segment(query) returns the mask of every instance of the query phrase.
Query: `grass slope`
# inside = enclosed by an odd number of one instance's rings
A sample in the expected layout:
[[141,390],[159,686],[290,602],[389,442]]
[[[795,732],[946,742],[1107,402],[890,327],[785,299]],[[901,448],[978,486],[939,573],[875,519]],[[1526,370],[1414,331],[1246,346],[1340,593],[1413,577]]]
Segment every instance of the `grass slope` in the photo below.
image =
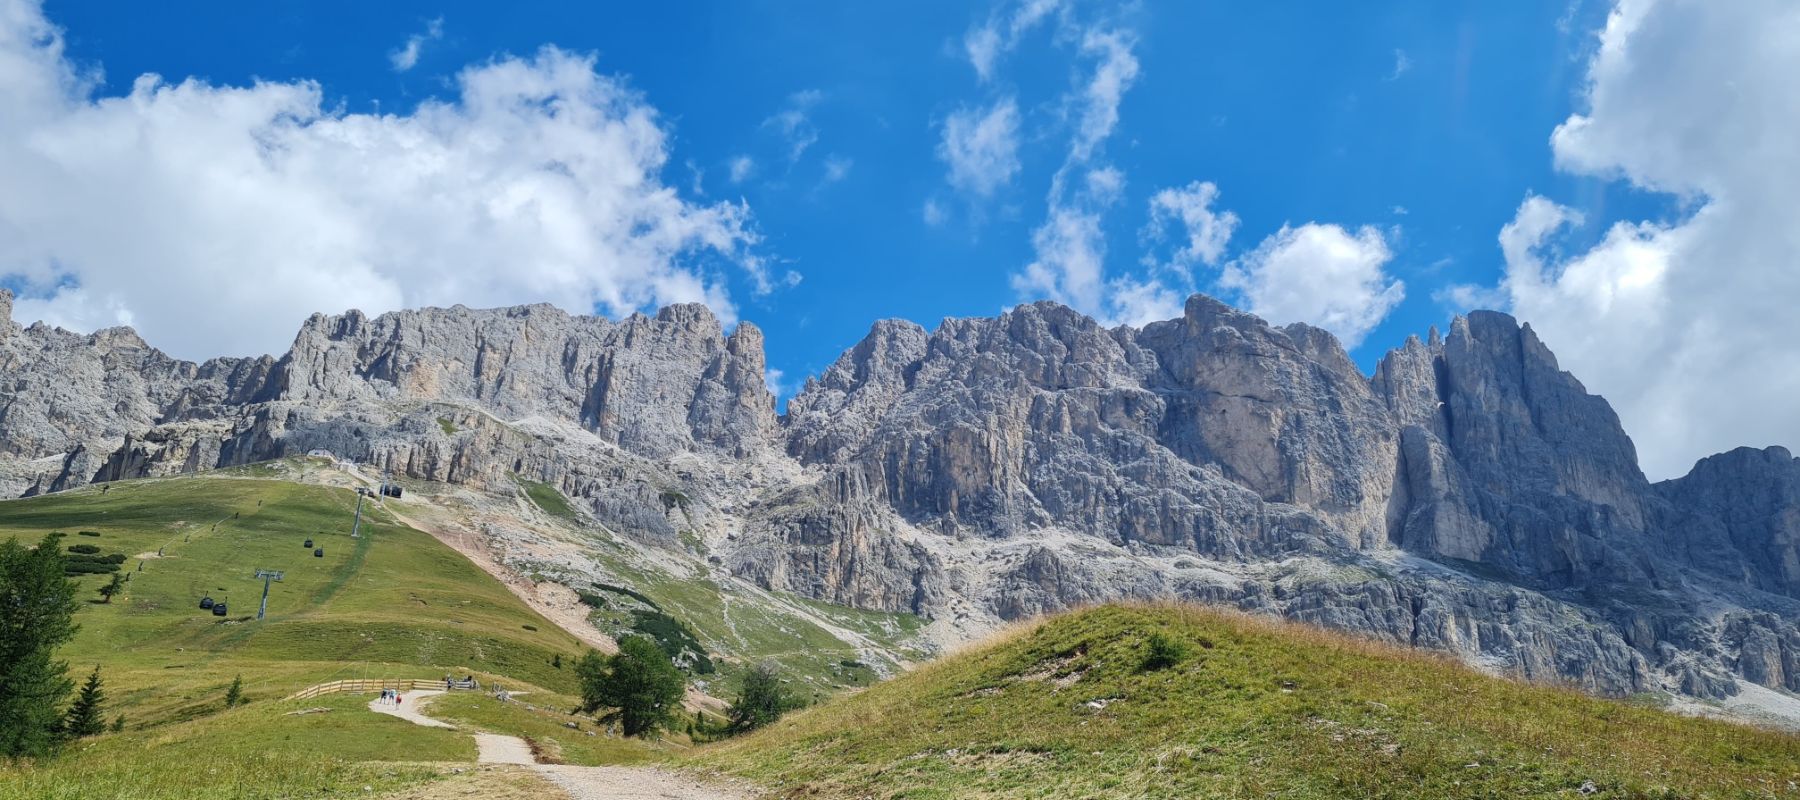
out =
[[[1444,659],[1387,648],[1311,629],[1187,607],[1105,606],[1050,619],[864,691],[803,712],[749,737],[706,748],[688,761],[764,782],[789,797],[926,798],[1458,797],[1800,797],[1800,738],[1488,677]],[[1185,645],[1188,654],[1171,668],[1143,671],[1148,638],[1155,631]]]
[[[353,760],[466,760],[474,755],[466,735],[431,731],[359,710],[368,698],[321,698],[296,704],[278,699],[313,683],[351,677],[434,677],[450,672],[504,676],[507,685],[557,692],[574,692],[573,659],[583,648],[578,641],[535,613],[484,572],[427,534],[402,526],[374,504],[365,505],[361,537],[349,537],[356,495],[346,490],[243,477],[269,472],[257,467],[225,474],[116,483],[104,495],[98,488],[0,503],[0,537],[17,536],[34,545],[47,531],[65,531],[64,545],[93,544],[104,553],[124,553],[130,583],[109,605],[97,602],[104,575],[83,576],[77,638],[58,653],[78,676],[101,664],[109,699],[106,718],[125,714],[128,732],[87,741],[53,764],[0,769],[0,797],[121,797],[282,796],[281,787],[306,786],[308,790],[393,784],[398,778],[374,780]],[[272,586],[267,619],[254,620],[263,582],[252,577],[257,568],[284,570],[286,579]],[[250,705],[226,711],[225,688],[240,673]],[[231,614],[222,618],[196,608],[200,597],[229,600]],[[282,715],[301,706],[331,706],[335,712],[289,717]],[[326,552],[320,559],[301,544],[309,537]],[[133,792],[111,791],[126,784],[155,788]]]

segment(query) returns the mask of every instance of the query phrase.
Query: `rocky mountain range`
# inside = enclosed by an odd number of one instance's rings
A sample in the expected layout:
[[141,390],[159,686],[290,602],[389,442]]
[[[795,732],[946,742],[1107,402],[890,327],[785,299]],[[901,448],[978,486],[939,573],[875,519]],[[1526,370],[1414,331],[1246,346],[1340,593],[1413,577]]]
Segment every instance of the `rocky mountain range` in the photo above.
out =
[[1025,304],[995,318],[949,319],[935,329],[884,320],[777,412],[765,384],[762,332],[743,322],[728,334],[705,306],[679,305],[617,321],[535,306],[312,316],[284,356],[187,362],[165,356],[125,327],[84,334],[11,321],[11,295],[0,289],[0,494],[18,497],[125,478],[176,474],[324,450],[411,478],[511,492],[521,477],[559,488],[594,525],[673,549],[697,538],[719,569],[774,590],[851,606],[922,614],[940,641],[955,641],[1018,618],[1110,598],[1184,597],[1356,631],[1385,641],[1450,651],[1493,670],[1615,695],[1663,691],[1720,702],[1744,692],[1800,692],[1800,464],[1783,448],[1739,449],[1702,460],[1683,478],[1649,483],[1611,407],[1564,370],[1530,328],[1499,312],[1474,312],[1391,351],[1365,376],[1328,332],[1301,324],[1278,327],[1197,294],[1177,320],[1111,329],[1056,303]]

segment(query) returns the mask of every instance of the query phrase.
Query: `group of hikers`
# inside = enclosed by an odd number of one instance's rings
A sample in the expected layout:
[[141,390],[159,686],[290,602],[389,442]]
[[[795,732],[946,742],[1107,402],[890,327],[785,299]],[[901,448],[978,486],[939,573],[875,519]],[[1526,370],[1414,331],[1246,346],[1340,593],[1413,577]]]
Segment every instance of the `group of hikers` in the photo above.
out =
[[383,689],[378,702],[382,704],[391,704],[397,706],[401,705],[402,699],[399,690],[395,689]]

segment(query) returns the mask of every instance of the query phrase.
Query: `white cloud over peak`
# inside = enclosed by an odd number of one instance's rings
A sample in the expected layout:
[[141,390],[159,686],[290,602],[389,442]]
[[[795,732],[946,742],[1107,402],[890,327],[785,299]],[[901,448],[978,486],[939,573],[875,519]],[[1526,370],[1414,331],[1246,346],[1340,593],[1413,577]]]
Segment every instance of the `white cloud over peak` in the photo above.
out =
[[84,329],[130,321],[151,341],[183,357],[281,352],[307,314],[355,307],[371,313],[424,304],[553,302],[571,311],[622,314],[654,304],[704,300],[728,320],[735,318],[723,271],[736,269],[761,291],[771,288],[747,207],[689,202],[659,178],[670,149],[656,112],[618,79],[596,73],[594,58],[547,48],[528,58],[502,58],[458,73],[454,99],[425,101],[408,114],[359,114],[326,107],[317,83],[264,83],[240,87],[142,76],[124,96],[107,96],[63,57],[60,34],[31,2],[0,0],[0,165],[0,275],[25,285],[13,316]]
[[1556,247],[1561,230],[1584,223],[1579,214],[1543,197],[1528,197],[1499,236],[1507,271],[1498,289],[1517,316],[1532,324],[1569,370],[1613,404],[1637,446],[1644,470],[1653,480],[1684,474],[1698,458],[1740,445],[1800,447],[1800,414],[1793,411],[1800,388],[1800,251],[1800,150],[1792,144],[1800,123],[1800,95],[1792,87],[1800,70],[1800,6],[1778,0],[1713,3],[1690,0],[1627,0],[1614,7],[1588,68],[1584,111],[1570,116],[1550,138],[1557,166],[1573,173],[1625,180],[1644,189],[1670,193],[1684,215],[1673,221],[1617,221],[1586,251],[1563,253]]
[[1008,96],[997,101],[991,107],[958,109],[945,119],[936,155],[949,166],[949,182],[958,189],[981,196],[990,196],[1017,174],[1021,165],[1017,155],[1019,116],[1016,102]]
[[1184,244],[1173,254],[1172,265],[1185,271],[1197,264],[1216,266],[1225,252],[1228,242],[1239,223],[1237,215],[1230,211],[1216,212],[1212,207],[1219,195],[1218,187],[1210,182],[1194,181],[1184,187],[1165,188],[1153,195],[1149,203],[1150,222],[1146,229],[1147,237],[1154,240],[1164,239],[1172,225],[1179,224],[1185,236]]
[[410,36],[402,47],[390,52],[389,57],[393,69],[397,72],[406,72],[416,66],[426,43],[439,40],[443,37],[443,18],[439,17],[428,22],[425,31]]
[[1238,294],[1241,306],[1274,324],[1304,322],[1331,331],[1346,348],[1354,348],[1404,297],[1404,283],[1390,278],[1383,268],[1393,255],[1380,231],[1367,225],[1353,233],[1338,225],[1309,223],[1296,227],[1286,226],[1263,241],[1256,249],[1226,266],[1219,285]]

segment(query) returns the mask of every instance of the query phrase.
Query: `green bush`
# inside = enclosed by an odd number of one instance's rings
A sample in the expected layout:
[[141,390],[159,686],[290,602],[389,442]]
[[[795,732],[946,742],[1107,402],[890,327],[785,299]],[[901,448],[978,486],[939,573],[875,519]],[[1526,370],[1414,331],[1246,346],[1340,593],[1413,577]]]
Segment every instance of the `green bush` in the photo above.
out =
[[100,549],[97,545],[83,544],[77,544],[66,547],[70,553],[91,555],[100,553]]
[[1143,660],[1140,664],[1140,670],[1145,672],[1161,670],[1175,666],[1187,656],[1188,651],[1186,645],[1159,632],[1154,632],[1149,638],[1147,651]]
[[99,537],[102,535],[99,531],[84,530],[78,532],[78,535],[88,537]]

